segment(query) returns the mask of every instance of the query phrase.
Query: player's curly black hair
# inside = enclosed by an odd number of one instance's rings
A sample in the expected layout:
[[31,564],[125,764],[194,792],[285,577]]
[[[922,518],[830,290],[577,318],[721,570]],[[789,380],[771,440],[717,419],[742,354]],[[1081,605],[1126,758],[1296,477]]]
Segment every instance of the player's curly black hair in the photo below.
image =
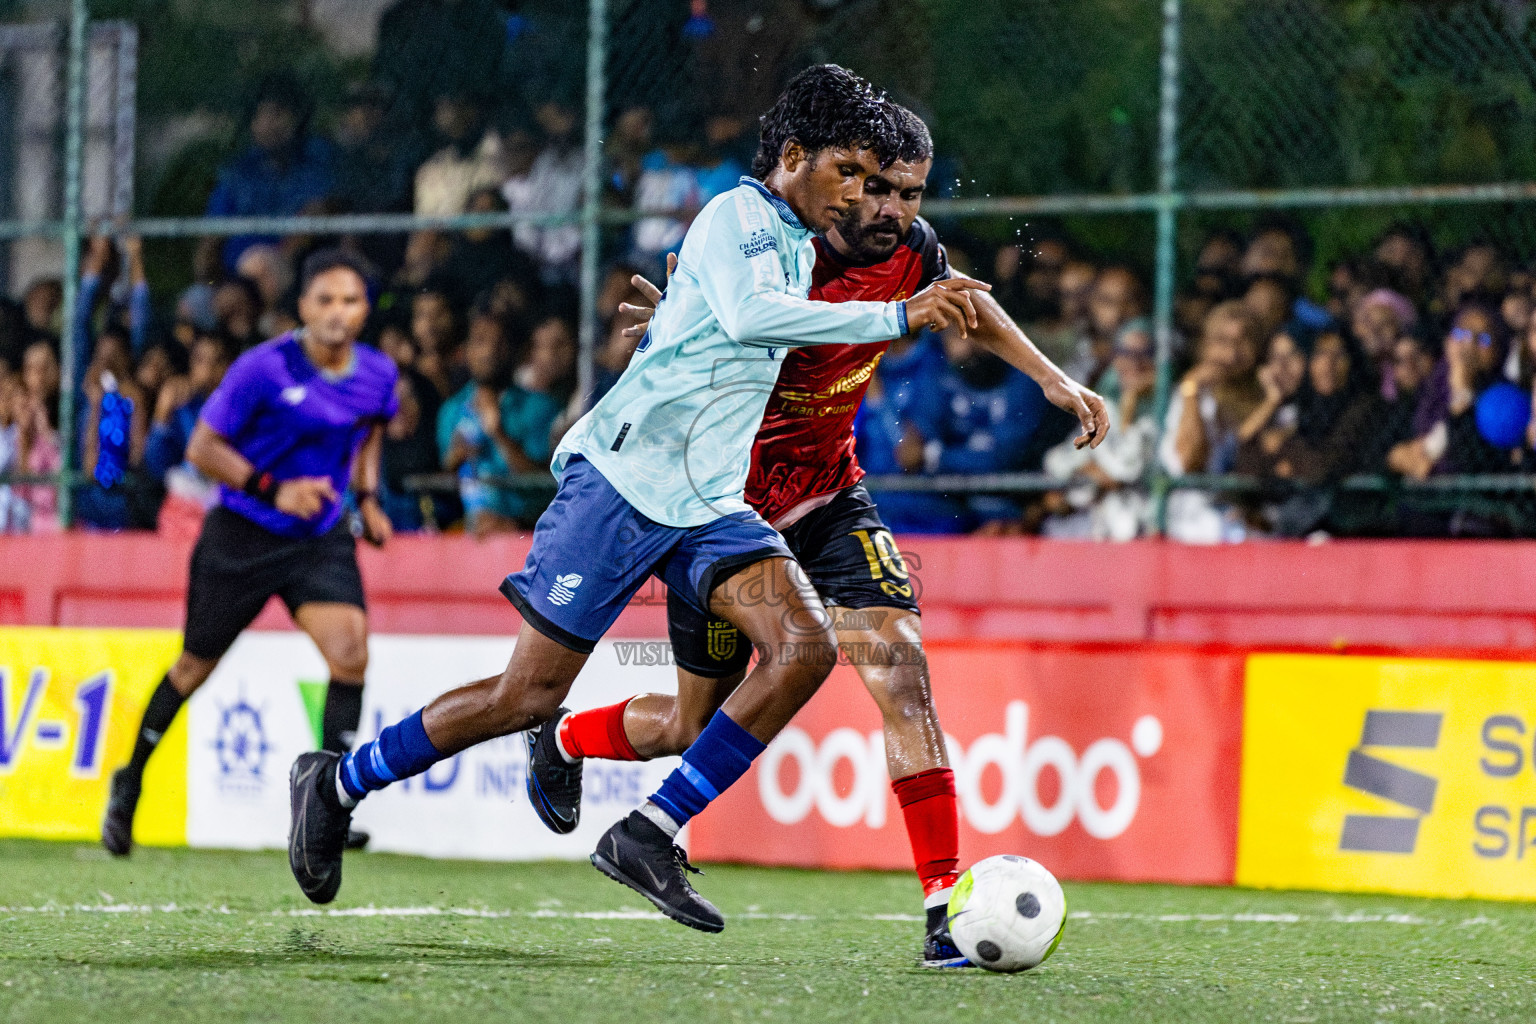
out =
[[933,141],[928,127],[922,118],[908,108],[892,101],[889,103],[897,127],[899,144],[894,158],[911,164],[932,159],[934,152]]
[[769,111],[760,118],[761,133],[759,149],[752,163],[751,175],[762,180],[775,168],[787,142],[794,139],[812,156],[829,147],[870,148],[884,165],[896,158],[902,144],[892,108],[882,91],[849,70],[834,64],[814,65],[795,75]]

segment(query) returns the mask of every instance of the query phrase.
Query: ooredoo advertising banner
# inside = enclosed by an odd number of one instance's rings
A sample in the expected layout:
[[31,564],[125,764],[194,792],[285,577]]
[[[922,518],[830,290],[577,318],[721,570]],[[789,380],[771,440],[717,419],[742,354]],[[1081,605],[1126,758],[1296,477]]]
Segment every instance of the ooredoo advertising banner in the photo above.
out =
[[[18,627],[0,629],[0,835],[97,841],[113,769],[128,760],[144,704],[180,649],[180,636],[171,631],[68,629]],[[177,846],[185,842],[187,741],[185,723],[180,721],[165,734],[145,776],[147,795],[141,804],[135,830],[140,843]]]
[[[959,794],[962,863],[999,853],[1022,853],[1040,860],[1061,876],[1219,884],[1232,882],[1237,823],[1237,771],[1241,746],[1243,657],[1195,651],[991,645],[932,645],[928,652],[933,687]],[[900,812],[889,785],[880,715],[854,669],[844,665],[774,742],[746,777],[693,823],[692,852],[697,859],[845,868],[909,868],[912,858]]]
[[1536,899],[1536,664],[1257,654],[1249,659],[1237,882],[1252,886],[1496,898]]

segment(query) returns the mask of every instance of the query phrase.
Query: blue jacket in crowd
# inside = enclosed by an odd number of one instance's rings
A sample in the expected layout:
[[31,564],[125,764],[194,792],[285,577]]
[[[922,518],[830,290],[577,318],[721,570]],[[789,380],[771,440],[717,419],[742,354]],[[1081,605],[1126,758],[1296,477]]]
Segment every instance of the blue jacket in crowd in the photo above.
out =
[[[253,146],[220,169],[216,186],[209,198],[206,213],[211,216],[297,215],[310,203],[328,197],[334,186],[334,152],[330,143],[316,136],[305,136],[298,142],[293,158],[284,164],[263,150]],[[225,269],[233,274],[241,254],[249,247],[263,243],[275,244],[281,239],[271,236],[240,235],[228,238],[222,250]]]

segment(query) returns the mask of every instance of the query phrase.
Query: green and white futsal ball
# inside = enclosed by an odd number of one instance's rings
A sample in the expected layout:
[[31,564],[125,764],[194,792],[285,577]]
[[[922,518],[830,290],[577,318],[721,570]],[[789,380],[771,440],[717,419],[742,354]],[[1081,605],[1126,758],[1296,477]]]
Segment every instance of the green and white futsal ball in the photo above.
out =
[[991,971],[1011,973],[1032,969],[1047,959],[1059,944],[1066,922],[1066,903],[1062,888],[1053,875],[1037,862],[1021,856],[1003,855],[980,860],[961,876],[955,887],[948,908],[951,933],[957,947],[974,964]]

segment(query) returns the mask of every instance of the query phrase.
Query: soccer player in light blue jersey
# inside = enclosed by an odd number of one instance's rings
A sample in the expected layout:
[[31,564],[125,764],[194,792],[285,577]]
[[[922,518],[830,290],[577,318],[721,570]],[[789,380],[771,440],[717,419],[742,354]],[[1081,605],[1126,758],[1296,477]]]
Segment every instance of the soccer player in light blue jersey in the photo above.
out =
[[[826,303],[807,300],[814,257],[812,239],[861,202],[864,181],[896,157],[901,139],[890,107],[868,83],[842,68],[824,64],[797,75],[761,123],[769,172],[713,199],[696,218],[683,244],[678,269],[629,368],[611,391],[569,433],[554,455],[558,495],[536,525],[533,546],[522,570],[507,577],[501,589],[525,620],[504,673],[451,691],[344,757],[322,752],[300,756],[291,773],[290,865],[305,895],[320,904],[334,899],[341,882],[341,853],[353,806],[366,795],[480,742],[541,725],[565,711],[560,705],[596,643],[646,579],[654,574],[701,612],[733,623],[755,646],[769,651],[683,755],[683,763],[645,804],[606,832],[591,860],[601,871],[638,891],[674,920],[705,931],[721,931],[725,919],[686,880],[690,865],[673,840],[680,828],[737,779],[829,675],[837,649],[828,614],[779,534],[742,500],[752,444],[787,348],[817,344],[878,343],[921,329],[978,326],[969,291],[989,286],[967,278],[938,280],[907,301]],[[578,804],[566,794],[552,794],[545,809]],[[580,786],[574,765],[569,777],[553,784]]]

